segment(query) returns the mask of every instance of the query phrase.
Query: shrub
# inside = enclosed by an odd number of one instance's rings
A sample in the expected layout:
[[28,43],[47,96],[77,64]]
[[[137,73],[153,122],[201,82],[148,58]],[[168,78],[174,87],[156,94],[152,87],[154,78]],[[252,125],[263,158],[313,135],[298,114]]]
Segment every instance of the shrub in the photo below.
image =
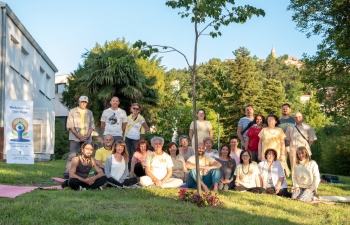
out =
[[337,123],[340,125],[329,125],[319,130],[316,134],[318,139],[315,143],[311,148],[313,153],[312,158],[314,160],[318,163],[321,172],[326,173],[331,173],[341,175],[350,175],[350,149],[349,145],[350,141],[350,134],[347,122],[343,123]]
[[55,119],[55,137],[54,154],[56,159],[61,159],[64,154],[69,152],[69,143],[68,136],[69,138],[69,133],[65,128],[61,121],[57,119]]

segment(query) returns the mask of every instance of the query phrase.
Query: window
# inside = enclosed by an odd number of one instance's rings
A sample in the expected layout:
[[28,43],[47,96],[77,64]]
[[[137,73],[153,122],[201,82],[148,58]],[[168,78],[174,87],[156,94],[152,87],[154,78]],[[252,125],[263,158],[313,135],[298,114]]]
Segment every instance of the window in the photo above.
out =
[[9,53],[10,55],[10,66],[18,73],[20,73],[20,66],[21,48],[17,39],[12,35],[10,35],[11,37]]
[[58,83],[60,84],[55,84],[55,93],[58,94],[59,94],[66,90],[66,84],[64,83]]

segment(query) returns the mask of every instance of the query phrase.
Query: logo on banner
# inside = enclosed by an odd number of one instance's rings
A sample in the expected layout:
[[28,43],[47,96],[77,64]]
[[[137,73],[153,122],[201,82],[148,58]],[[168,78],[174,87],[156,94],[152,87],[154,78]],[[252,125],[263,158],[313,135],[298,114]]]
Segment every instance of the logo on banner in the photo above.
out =
[[15,142],[28,142],[30,141],[29,138],[27,130],[28,130],[28,122],[23,118],[16,118],[12,121],[11,125],[12,129],[12,134],[11,136],[16,138],[10,139],[10,141]]

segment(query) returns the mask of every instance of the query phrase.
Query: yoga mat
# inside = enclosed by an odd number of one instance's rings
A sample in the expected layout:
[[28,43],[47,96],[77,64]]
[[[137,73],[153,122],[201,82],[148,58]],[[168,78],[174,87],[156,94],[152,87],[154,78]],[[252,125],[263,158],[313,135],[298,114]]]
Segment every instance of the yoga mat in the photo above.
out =
[[14,198],[22,194],[29,192],[38,188],[38,187],[29,186],[25,187],[15,186],[4,185],[0,185],[0,197],[13,198]]
[[319,196],[320,199],[333,201],[342,202],[350,202],[350,196]]
[[58,186],[51,186],[43,187],[39,187],[39,189],[44,189],[42,190],[51,189],[57,189],[61,190],[62,189],[61,185],[56,185]]
[[63,183],[66,179],[55,177],[52,178],[52,179],[59,182]]

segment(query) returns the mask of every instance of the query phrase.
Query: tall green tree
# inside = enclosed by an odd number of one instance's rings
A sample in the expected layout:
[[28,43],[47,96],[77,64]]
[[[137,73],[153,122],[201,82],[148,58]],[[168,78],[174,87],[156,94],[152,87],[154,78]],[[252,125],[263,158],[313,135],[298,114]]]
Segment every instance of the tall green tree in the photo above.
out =
[[[191,71],[192,81],[193,114],[193,121],[196,121],[196,75],[198,70],[197,65],[197,57],[198,41],[201,36],[209,34],[213,38],[221,35],[222,34],[220,30],[221,26],[226,26],[232,23],[245,23],[246,21],[254,16],[264,16],[265,12],[261,9],[249,5],[241,6],[235,6],[235,0],[219,0],[215,1],[199,0],[167,0],[165,4],[174,9],[179,9],[184,10],[178,13],[183,18],[189,18],[194,27],[194,53],[192,66],[185,55],[174,47],[156,45],[148,45],[145,42],[139,41],[133,45],[142,48],[146,46],[148,48],[143,51],[147,56],[155,51],[158,52],[158,49],[154,49],[154,47],[161,47],[170,51],[175,51],[183,55]],[[197,130],[196,123],[194,123],[195,145],[198,146]],[[196,164],[198,164],[198,153],[196,150]],[[200,184],[198,182],[198,192],[201,194]],[[197,166],[197,173],[199,177],[199,169]]]
[[62,103],[69,108],[74,108],[80,95],[87,95],[89,98],[89,108],[93,111],[97,124],[103,110],[109,106],[109,101],[112,96],[118,96],[121,102],[120,107],[127,110],[132,102],[138,102],[142,104],[156,105],[158,98],[158,89],[161,89],[162,85],[156,88],[157,80],[154,75],[154,71],[162,73],[163,68],[159,66],[159,62],[155,59],[150,60],[146,59],[138,60],[139,51],[132,48],[129,45],[124,39],[107,42],[103,45],[96,44],[94,48],[83,55],[84,59],[83,65],[79,65],[77,70],[69,76],[68,81],[69,89],[62,93]]
[[[295,21],[299,30],[306,33],[307,37],[314,35],[322,35],[323,41],[318,45],[318,49],[315,56],[311,56],[305,55],[305,66],[306,70],[303,71],[304,81],[310,83],[319,90],[317,96],[320,102],[323,102],[326,107],[326,112],[332,115],[350,115],[348,108],[350,101],[350,92],[349,88],[350,82],[349,70],[350,66],[350,24],[349,1],[345,0],[335,1],[329,1],[307,0],[302,1],[296,0],[291,0],[291,4],[289,5],[288,9],[294,12],[292,19]],[[329,93],[329,87],[332,87],[332,93]]]

